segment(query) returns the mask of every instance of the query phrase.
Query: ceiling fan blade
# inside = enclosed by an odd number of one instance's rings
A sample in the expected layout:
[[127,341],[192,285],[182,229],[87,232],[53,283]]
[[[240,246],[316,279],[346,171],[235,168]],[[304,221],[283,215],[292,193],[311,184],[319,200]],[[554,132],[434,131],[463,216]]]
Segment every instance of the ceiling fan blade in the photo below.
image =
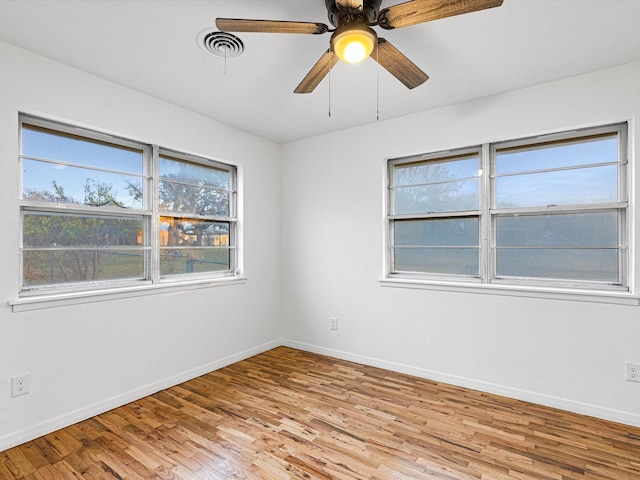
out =
[[384,9],[379,14],[378,19],[378,23],[381,28],[388,29],[400,28],[457,15],[462,14],[469,13],[502,5],[503,0],[414,0]]
[[391,44],[383,38],[378,38],[378,43],[371,56],[375,60],[384,68],[407,87],[412,89],[422,84],[430,77],[425,73],[410,60]]
[[336,4],[342,9],[348,11],[359,10],[363,10],[364,6],[364,0],[336,0]]
[[338,56],[329,48],[321,57],[318,61],[312,68],[299,85],[295,88],[294,93],[311,93],[335,65],[339,60]]
[[326,33],[329,29],[327,25],[321,23],[305,22],[283,21],[259,20],[216,18],[216,26],[220,31],[227,32],[247,32],[270,33],[312,34],[321,34]]

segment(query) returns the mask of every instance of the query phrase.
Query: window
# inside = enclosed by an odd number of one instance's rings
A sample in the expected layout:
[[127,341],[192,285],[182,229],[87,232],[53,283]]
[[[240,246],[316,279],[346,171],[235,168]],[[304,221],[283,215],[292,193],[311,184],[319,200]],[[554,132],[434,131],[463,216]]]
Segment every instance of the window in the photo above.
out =
[[234,230],[232,226],[231,213],[233,193],[231,189],[233,172],[227,168],[218,168],[182,160],[175,154],[170,155],[162,153],[159,158],[159,179],[158,191],[160,216],[159,221],[160,275],[165,276],[188,273],[206,273],[231,270],[233,263],[232,249]]
[[450,275],[479,275],[480,169],[480,152],[475,150],[468,152],[459,152],[450,156],[427,157],[418,161],[405,163],[395,163],[392,169],[391,202],[393,218],[394,271],[417,272]]
[[591,289],[628,290],[627,150],[626,123],[549,136],[497,143],[457,151],[390,160],[388,164],[388,277],[467,282]]
[[235,167],[206,159],[31,117],[23,116],[21,120],[21,161],[22,182],[20,206],[21,222],[21,291],[23,295],[75,290],[91,290],[111,287],[175,282],[233,275],[237,267],[236,171]]

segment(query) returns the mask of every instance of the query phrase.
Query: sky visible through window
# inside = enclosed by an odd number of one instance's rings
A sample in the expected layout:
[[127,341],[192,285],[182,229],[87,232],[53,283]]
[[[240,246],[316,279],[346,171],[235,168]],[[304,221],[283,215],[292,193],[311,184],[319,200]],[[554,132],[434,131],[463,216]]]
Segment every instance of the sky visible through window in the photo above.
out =
[[[130,186],[136,186],[141,190],[143,167],[143,151],[130,149],[104,143],[90,141],[71,136],[51,134],[40,129],[25,127],[22,131],[22,149],[23,161],[23,196],[30,197],[46,192],[56,196],[54,184],[59,186],[64,192],[65,196],[80,204],[85,203],[85,186],[87,182],[95,188],[99,185],[111,186],[111,195],[121,206],[131,208],[142,208],[141,200],[133,197]],[[36,160],[45,159],[49,161]]]
[[[529,148],[521,150],[497,152],[496,175],[511,175],[497,178],[496,199],[497,207],[502,208],[526,206],[568,205],[575,204],[616,202],[618,197],[617,182],[618,169],[616,165],[599,165],[618,161],[618,140],[616,134],[606,137],[578,143],[572,142],[540,148]],[[576,170],[570,167],[584,167]]]
[[[618,198],[617,179],[618,139],[616,134],[591,139],[543,145],[537,148],[529,146],[522,149],[505,149],[496,153],[496,208],[532,206],[567,205],[616,202]],[[418,162],[404,166],[399,164],[394,171],[394,185],[402,189],[413,190],[416,194],[438,189],[435,187],[403,187],[403,185],[429,184],[443,182],[453,182],[457,179],[470,179],[480,175],[480,163],[477,157],[431,162]],[[476,182],[468,181],[455,182],[455,195],[460,197],[479,194]],[[448,190],[447,197],[451,197],[454,193]]]

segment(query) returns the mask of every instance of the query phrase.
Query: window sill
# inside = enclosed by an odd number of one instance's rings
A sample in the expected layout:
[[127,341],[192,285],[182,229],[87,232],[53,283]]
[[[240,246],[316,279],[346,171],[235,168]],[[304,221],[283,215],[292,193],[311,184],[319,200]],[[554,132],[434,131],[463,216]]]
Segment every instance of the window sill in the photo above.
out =
[[9,302],[13,312],[20,312],[89,303],[160,294],[214,287],[243,284],[247,283],[247,277],[233,277],[221,278],[170,283],[129,287],[121,287],[109,289],[79,292],[58,293],[46,295],[23,297]]
[[470,284],[458,282],[439,282],[423,280],[394,278],[384,278],[380,280],[381,287],[389,287],[432,290],[464,293],[498,295],[573,301],[613,304],[636,306],[640,305],[640,297],[624,292],[609,292],[585,290],[562,289],[558,288],[554,289],[538,287],[488,284]]

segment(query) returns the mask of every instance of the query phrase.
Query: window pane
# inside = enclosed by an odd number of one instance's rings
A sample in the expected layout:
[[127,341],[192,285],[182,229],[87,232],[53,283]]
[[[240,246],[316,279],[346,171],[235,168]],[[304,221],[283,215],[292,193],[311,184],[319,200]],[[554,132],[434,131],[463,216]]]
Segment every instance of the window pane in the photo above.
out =
[[161,181],[159,184],[159,207],[161,211],[209,216],[219,215],[220,216],[230,216],[230,195],[228,191],[219,190],[204,186],[193,186],[180,183]]
[[104,168],[134,174],[143,174],[143,151],[76,136],[32,126],[24,125],[22,131],[22,155],[36,157],[88,166]]
[[162,276],[231,270],[231,262],[229,242],[230,223],[206,221],[172,217],[161,217],[160,224],[160,243],[162,247],[160,251],[160,272]]
[[618,247],[618,216],[616,211],[588,213],[500,217],[496,218],[497,263],[497,276],[508,276],[616,282],[619,278]]
[[496,157],[496,172],[499,176],[503,174],[577,166],[611,162],[618,162],[618,141],[616,133],[564,141],[547,143],[536,146],[527,146],[516,148],[498,149]]
[[410,185],[430,183],[477,177],[479,169],[479,157],[475,155],[463,159],[443,161],[429,161],[414,163],[395,165],[393,171],[393,186]]
[[618,264],[619,266],[618,249],[523,249],[510,249],[497,248],[497,277],[525,277],[608,282],[614,283],[619,282]]
[[23,224],[23,239],[24,247],[81,247],[118,246],[131,246],[142,245],[143,218],[117,217],[104,217],[88,215],[79,215],[48,213],[25,212]]
[[192,185],[213,187],[225,190],[229,190],[230,175],[228,170],[170,159],[166,157],[161,156],[159,160],[159,168],[160,178],[164,180],[178,182]]
[[407,220],[397,221],[394,224],[394,245],[400,246],[404,245],[409,246],[413,245],[448,246],[478,246],[479,242],[478,218],[457,218],[452,219]]
[[579,213],[573,214],[504,216],[496,217],[496,245],[501,246],[509,246],[522,247],[526,246],[545,247],[549,246],[558,247],[618,247],[618,216],[616,211],[602,212]]
[[469,275],[478,275],[479,269],[478,248],[432,248],[425,247],[421,248],[394,248],[394,266],[393,270],[396,272],[420,272],[438,274]]
[[458,211],[477,210],[479,205],[478,188],[478,179],[464,181],[416,186],[398,187],[393,190],[394,214],[408,214]]
[[496,207],[501,208],[556,205],[576,205],[580,204],[616,202],[618,195],[618,170],[616,165],[595,167],[501,177],[496,178]]
[[142,279],[144,275],[144,253],[140,250],[120,250],[97,249],[93,250],[31,250],[23,252],[23,267],[24,287],[31,287],[52,284],[62,284],[124,279]]
[[166,248],[161,248],[160,253],[160,272],[161,276],[175,275],[182,275],[192,273],[202,273],[218,271],[228,271],[231,267],[230,254],[231,248],[206,248],[182,248],[178,249]]
[[142,208],[142,178],[121,174],[117,174],[32,160],[23,159],[23,199],[82,205],[103,206],[134,208],[138,209]]
[[163,217],[160,218],[160,245],[173,247],[176,246],[229,246],[229,234],[230,222],[215,222],[209,221],[175,217]]
[[171,159],[160,156],[159,163],[160,180],[159,185],[159,196],[160,210],[168,212],[179,212],[207,216],[230,216],[230,171],[208,166]]

